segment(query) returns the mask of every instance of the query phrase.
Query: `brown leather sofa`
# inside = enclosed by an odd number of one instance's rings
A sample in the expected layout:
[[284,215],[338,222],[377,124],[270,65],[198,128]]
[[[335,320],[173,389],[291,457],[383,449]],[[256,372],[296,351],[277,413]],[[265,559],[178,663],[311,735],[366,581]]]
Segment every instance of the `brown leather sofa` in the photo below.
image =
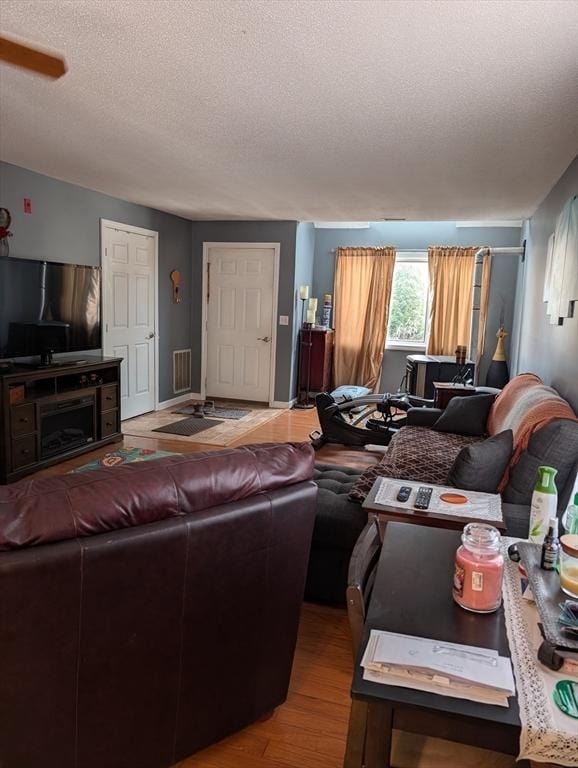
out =
[[80,474],[20,482],[0,489],[0,768],[164,768],[258,719],[282,703],[287,695],[315,513],[317,487],[312,483],[313,449],[307,444],[251,446],[205,454],[192,454]]

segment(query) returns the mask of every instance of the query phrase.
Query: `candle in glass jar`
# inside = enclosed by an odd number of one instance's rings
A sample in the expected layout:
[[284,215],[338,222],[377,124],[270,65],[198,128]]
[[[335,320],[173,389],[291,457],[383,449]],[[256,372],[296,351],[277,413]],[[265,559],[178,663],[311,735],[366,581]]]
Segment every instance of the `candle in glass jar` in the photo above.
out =
[[301,285],[299,291],[299,297],[301,300],[305,300],[309,298],[309,286],[307,285]]
[[456,552],[453,588],[453,598],[462,607],[473,612],[488,613],[497,610],[501,604],[504,561],[501,549],[501,537],[499,531],[491,525],[480,523],[471,523],[465,526],[462,536],[462,544]]

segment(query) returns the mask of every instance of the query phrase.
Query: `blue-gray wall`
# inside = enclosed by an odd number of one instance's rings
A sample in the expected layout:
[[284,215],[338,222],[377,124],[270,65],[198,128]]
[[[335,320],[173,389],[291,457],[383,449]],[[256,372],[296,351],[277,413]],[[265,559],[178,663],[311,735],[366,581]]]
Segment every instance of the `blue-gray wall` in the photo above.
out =
[[[192,233],[192,260],[193,264],[192,285],[192,293],[193,299],[191,316],[193,344],[192,369],[192,387],[194,391],[200,391],[201,380],[202,256],[204,242],[267,242],[280,243],[280,260],[278,310],[278,315],[289,315],[289,326],[277,326],[277,343],[275,385],[275,400],[285,402],[291,399],[292,370],[295,356],[294,334],[293,330],[296,301],[294,286],[295,282],[295,259],[297,228],[297,221],[200,221],[191,223]],[[278,323],[278,316],[274,321]]]
[[574,317],[564,319],[563,325],[551,325],[545,311],[545,306],[542,300],[548,240],[555,228],[557,219],[564,205],[571,196],[578,195],[578,155],[525,226],[522,237],[526,239],[526,260],[525,279],[520,275],[521,284],[519,294],[521,327],[514,330],[514,338],[519,333],[518,363],[517,372],[531,371],[539,375],[545,382],[558,390],[572,405],[578,414],[578,305],[574,304]]
[[[159,234],[160,401],[172,398],[172,350],[180,348],[192,348],[192,391],[200,391],[201,361],[202,242],[279,242],[281,246],[278,315],[289,316],[289,326],[277,326],[277,350],[274,399],[285,403],[295,397],[297,336],[301,318],[298,291],[299,285],[310,284],[321,305],[323,293],[333,293],[335,255],[331,252],[338,246],[359,245],[395,245],[399,250],[426,249],[430,245],[518,245],[521,231],[516,228],[459,228],[452,222],[375,222],[367,230],[315,230],[312,224],[289,221],[216,221],[194,222],[47,177],[3,162],[0,166],[0,204],[12,212],[14,237],[10,239],[11,255],[95,265],[100,261],[99,219],[103,218],[156,230]],[[497,256],[493,263],[487,338],[487,353],[482,364],[482,381],[493,350],[493,340],[504,305],[506,328],[511,328],[517,266],[516,256]],[[407,352],[390,350],[385,353],[381,390],[396,390],[403,376]],[[172,304],[169,272],[177,268],[183,276],[182,304]],[[23,214],[23,197],[32,199],[32,215]],[[555,203],[548,203],[544,216],[554,216]],[[525,355],[531,344],[525,338],[522,348]],[[575,191],[576,162],[573,169]]]
[[[172,350],[191,347],[191,296],[188,287],[191,282],[191,225],[190,221],[146,207],[134,204],[52,178],[6,163],[0,163],[0,206],[9,209],[12,215],[10,254],[15,257],[50,260],[91,265],[100,265],[100,218],[158,231],[159,238],[159,401],[174,397],[172,379]],[[182,303],[173,305],[169,273],[178,268],[183,278]],[[32,214],[23,214],[23,198],[31,198]],[[192,348],[198,345],[196,339]]]
[[295,261],[294,296],[295,311],[293,327],[293,339],[292,346],[293,358],[292,375],[290,389],[292,398],[297,395],[297,361],[296,354],[303,307],[303,303],[299,298],[299,286],[304,285],[310,286],[310,296],[317,296],[318,300],[318,314],[320,314],[324,296],[319,296],[312,291],[313,283],[315,244],[315,230],[312,223],[307,222],[298,224],[297,231]]
[[[341,246],[378,246],[393,245],[399,250],[425,250],[432,245],[463,246],[516,246],[520,244],[520,228],[489,227],[471,228],[458,227],[454,222],[373,222],[368,229],[317,229],[315,233],[314,294],[333,293],[335,265],[335,248]],[[505,327],[511,330],[513,321],[514,298],[518,263],[518,256],[502,255],[493,258],[486,338],[486,348],[480,369],[480,381],[483,382],[495,347],[494,339],[503,309]],[[401,350],[386,350],[384,357],[380,391],[396,391],[404,374],[406,357],[409,352]]]

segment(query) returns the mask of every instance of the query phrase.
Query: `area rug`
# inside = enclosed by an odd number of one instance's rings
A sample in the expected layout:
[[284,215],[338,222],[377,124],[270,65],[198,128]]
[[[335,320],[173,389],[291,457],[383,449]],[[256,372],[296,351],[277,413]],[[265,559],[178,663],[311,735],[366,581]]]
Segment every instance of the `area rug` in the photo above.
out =
[[204,418],[191,417],[191,418],[182,419],[163,426],[158,427],[153,430],[155,432],[167,433],[173,435],[184,436],[189,437],[212,428],[223,423],[222,421]]
[[[166,439],[173,441],[183,441],[200,444],[226,447],[231,445],[251,431],[276,418],[283,413],[284,409],[273,409],[265,407],[251,407],[250,412],[245,416],[236,420],[229,419],[217,424],[217,420],[213,420],[214,426],[197,434],[190,435],[166,434]],[[123,422],[121,428],[124,435],[153,438],[157,440],[162,439],[157,429],[175,422],[175,414],[167,410],[145,414]],[[188,417],[183,416],[183,420]]]
[[[237,420],[243,418],[252,412],[250,409],[217,407],[203,411],[206,417],[211,418],[230,419]],[[195,405],[189,405],[173,411],[174,414],[187,415],[191,415],[195,413]]]
[[106,453],[105,455],[99,458],[72,470],[71,473],[78,473],[132,463],[147,461],[180,454],[173,452],[140,448],[132,448],[128,447]]

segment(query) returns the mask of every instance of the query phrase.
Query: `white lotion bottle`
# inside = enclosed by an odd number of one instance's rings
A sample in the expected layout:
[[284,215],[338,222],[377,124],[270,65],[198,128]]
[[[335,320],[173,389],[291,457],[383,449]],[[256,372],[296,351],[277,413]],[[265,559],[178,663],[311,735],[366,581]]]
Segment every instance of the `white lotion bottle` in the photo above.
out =
[[557,470],[547,466],[539,466],[538,471],[538,478],[532,495],[529,530],[529,541],[542,544],[547,533],[550,519],[557,517],[557,506],[558,496],[555,481]]

